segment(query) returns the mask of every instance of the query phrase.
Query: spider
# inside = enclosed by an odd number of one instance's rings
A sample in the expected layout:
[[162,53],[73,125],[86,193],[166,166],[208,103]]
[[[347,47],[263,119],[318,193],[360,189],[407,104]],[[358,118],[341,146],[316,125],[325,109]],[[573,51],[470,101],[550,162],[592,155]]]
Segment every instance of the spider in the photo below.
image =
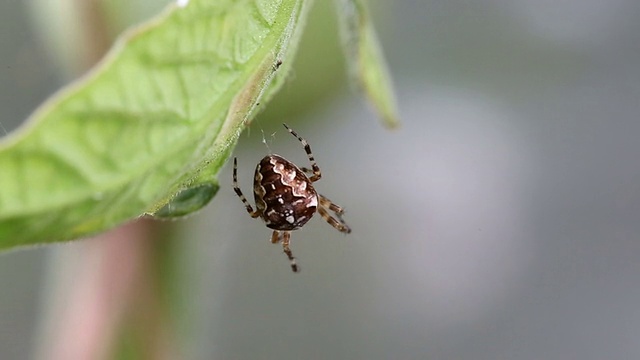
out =
[[[253,189],[256,207],[255,212],[237,184],[237,158],[234,158],[233,177],[234,190],[241,200],[252,218],[262,217],[267,227],[274,230],[271,237],[271,243],[276,244],[282,240],[283,249],[289,260],[293,272],[298,272],[299,268],[289,246],[290,242],[291,231],[299,229],[309,221],[317,210],[323,219],[336,229],[344,233],[348,233],[352,231],[342,218],[344,209],[324,196],[317,193],[312,184],[321,179],[321,171],[315,161],[309,143],[286,125],[282,124],[288,131],[302,143],[312,168],[300,168],[280,155],[270,154],[264,157],[258,164],[255,171]],[[330,215],[329,211],[333,212],[335,216]]]

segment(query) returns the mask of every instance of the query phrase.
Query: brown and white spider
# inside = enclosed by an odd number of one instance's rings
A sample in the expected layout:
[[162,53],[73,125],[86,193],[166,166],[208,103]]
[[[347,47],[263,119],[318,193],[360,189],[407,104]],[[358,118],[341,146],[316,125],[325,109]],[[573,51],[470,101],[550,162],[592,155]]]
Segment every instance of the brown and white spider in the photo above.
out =
[[[265,156],[258,164],[255,171],[253,188],[256,207],[255,212],[237,184],[237,158],[234,158],[233,179],[234,190],[241,200],[252,218],[261,217],[269,228],[274,230],[270,241],[275,244],[282,240],[283,249],[290,261],[291,267],[294,272],[298,272],[298,267],[295,259],[289,247],[291,231],[298,229],[308,222],[316,211],[332,226],[343,233],[350,233],[351,230],[341,217],[345,210],[322,195],[317,193],[312,184],[321,178],[321,172],[315,161],[309,144],[285,124],[283,124],[287,130],[301,142],[312,165],[312,169],[298,167],[293,163],[278,155],[272,154]],[[333,212],[335,216],[330,215],[329,211]],[[310,178],[307,173],[311,174]]]

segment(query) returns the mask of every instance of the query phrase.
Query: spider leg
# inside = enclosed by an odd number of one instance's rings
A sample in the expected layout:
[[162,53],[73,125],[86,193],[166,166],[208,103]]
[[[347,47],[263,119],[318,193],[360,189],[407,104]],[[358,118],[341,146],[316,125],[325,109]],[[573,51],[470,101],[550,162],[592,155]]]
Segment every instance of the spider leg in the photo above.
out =
[[290,239],[290,235],[291,235],[290,231],[283,231],[283,239],[282,246],[283,244],[283,249],[288,258],[290,262],[291,268],[293,272],[298,272],[299,270],[298,266],[297,265],[296,258],[293,256],[291,251],[289,247]]
[[272,244],[276,244],[280,242],[280,231],[276,230],[274,230],[272,234],[271,241]]
[[335,213],[340,216],[345,213],[344,212],[344,208],[336,204],[329,199],[324,196],[320,194],[318,194],[320,205],[327,208]]
[[247,199],[246,199],[238,185],[237,176],[237,158],[234,157],[233,178],[233,184],[235,193],[238,195],[245,206],[247,211],[250,215],[252,218],[256,218],[260,216],[260,211],[256,210],[255,212],[252,207],[249,203]]
[[307,176],[311,178],[313,176],[314,172],[312,169],[305,167],[301,167],[300,170],[304,172]]
[[[315,182],[321,179],[321,172],[319,167],[316,163],[310,147],[306,140],[299,136],[296,132],[291,129],[285,124],[283,124],[286,129],[295,137],[301,142],[304,147],[305,151],[312,166],[312,171],[313,175],[308,179],[312,182]],[[300,170],[307,172],[311,172],[308,168],[303,168]]]
[[[319,194],[318,196],[319,200],[319,204],[318,211],[322,218],[332,226],[338,230],[344,233],[351,233],[351,229],[342,218],[342,214],[344,213],[344,209],[327,198]],[[328,209],[334,212],[336,216],[332,216],[327,210]]]

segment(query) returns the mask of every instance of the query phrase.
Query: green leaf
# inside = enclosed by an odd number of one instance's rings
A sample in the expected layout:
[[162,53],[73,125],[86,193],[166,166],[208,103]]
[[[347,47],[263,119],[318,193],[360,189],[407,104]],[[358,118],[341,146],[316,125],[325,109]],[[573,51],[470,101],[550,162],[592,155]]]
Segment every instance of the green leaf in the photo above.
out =
[[393,128],[399,126],[399,118],[393,88],[384,58],[364,0],[335,0],[340,20],[341,33],[351,73],[374,106],[381,117],[386,127]]
[[145,213],[158,212],[158,216],[179,216],[205,205],[217,189],[217,174],[228,158],[240,132],[253,116],[257,102],[265,103],[264,95],[273,93],[284,80],[286,65],[292,57],[306,13],[307,0],[191,0],[186,7],[171,5],[157,18],[124,34],[106,57],[91,73],[52,97],[32,115],[25,126],[0,142],[0,250],[23,245],[69,240],[102,231]]

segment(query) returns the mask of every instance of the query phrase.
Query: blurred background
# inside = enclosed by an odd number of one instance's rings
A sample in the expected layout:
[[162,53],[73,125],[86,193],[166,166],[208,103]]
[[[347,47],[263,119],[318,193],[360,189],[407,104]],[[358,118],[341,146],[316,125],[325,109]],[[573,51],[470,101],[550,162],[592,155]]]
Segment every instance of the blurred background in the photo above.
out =
[[[293,275],[280,246],[270,244],[270,231],[259,221],[250,218],[232,190],[230,165],[220,175],[221,189],[209,207],[176,225],[180,227],[180,352],[185,359],[639,359],[640,355],[640,145],[640,2],[633,0],[547,0],[423,1],[370,2],[375,22],[394,79],[403,123],[399,130],[386,131],[363,99],[349,87],[329,1],[316,1],[290,81],[242,136],[237,151],[241,187],[249,195],[255,165],[266,153],[275,152],[303,165],[306,157],[299,143],[280,126],[285,121],[309,141],[324,176],[315,188],[348,210],[345,217],[354,233],[343,235],[318,218],[292,235],[292,247],[302,271]],[[81,248],[85,241],[0,254],[0,359],[48,358],[41,351],[52,316],[51,301],[65,295],[51,285],[60,278],[60,259],[83,257]],[[42,30],[57,26],[42,17],[42,2],[0,1],[0,95],[2,134],[16,127],[39,103],[68,80],[61,55],[56,56]],[[168,2],[152,1],[120,15],[121,25],[152,14]]]

